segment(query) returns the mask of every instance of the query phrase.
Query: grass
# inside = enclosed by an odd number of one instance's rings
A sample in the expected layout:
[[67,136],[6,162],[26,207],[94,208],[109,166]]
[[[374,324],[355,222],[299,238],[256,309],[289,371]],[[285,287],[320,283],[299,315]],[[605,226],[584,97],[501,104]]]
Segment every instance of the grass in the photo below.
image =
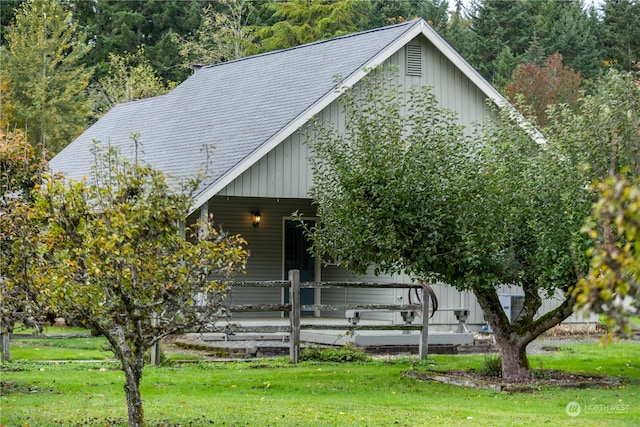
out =
[[[145,368],[142,389],[146,415],[150,426],[205,425],[248,426],[419,426],[428,425],[475,426],[602,425],[631,426],[640,424],[640,343],[625,342],[602,347],[595,344],[578,344],[563,346],[559,352],[530,357],[532,367],[627,377],[626,385],[609,389],[563,389],[556,387],[544,387],[533,393],[508,393],[462,388],[404,377],[403,372],[412,369],[441,370],[481,368],[485,355],[433,356],[425,363],[412,358],[384,359],[353,363],[307,362],[292,366],[283,358],[251,361],[195,363]],[[14,348],[15,361],[3,365],[2,379],[5,383],[1,400],[0,426],[60,426],[127,425],[122,374],[114,362],[44,362],[40,359],[22,359]],[[574,401],[582,404],[583,411],[578,417],[569,417],[565,411],[567,404]],[[77,351],[91,359],[100,338],[89,338],[97,342]],[[56,348],[51,344],[46,349]]]

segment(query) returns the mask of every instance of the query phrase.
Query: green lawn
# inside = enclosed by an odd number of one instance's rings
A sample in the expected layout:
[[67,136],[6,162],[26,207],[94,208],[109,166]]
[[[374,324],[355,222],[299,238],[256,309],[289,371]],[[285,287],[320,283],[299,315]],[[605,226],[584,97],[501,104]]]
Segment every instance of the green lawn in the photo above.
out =
[[[628,378],[623,386],[606,389],[563,389],[546,386],[532,393],[509,393],[462,388],[404,377],[403,372],[410,369],[443,370],[481,367],[484,355],[446,356],[433,355],[426,363],[411,358],[343,364],[305,362],[293,367],[284,359],[268,359],[246,362],[224,362],[194,363],[145,369],[142,388],[146,416],[151,426],[204,425],[233,426],[417,426],[432,425],[461,426],[536,426],[540,425],[593,426],[640,426],[640,343],[615,343],[603,348],[595,344],[569,345],[554,353],[530,357],[532,367],[619,376]],[[21,341],[15,340],[14,347],[15,362],[3,364],[2,380],[7,386],[3,387],[0,426],[117,426],[126,424],[126,408],[122,386],[124,380],[115,362],[48,362],[19,359]],[[569,402],[578,402],[583,410],[579,416],[569,417],[565,410]],[[97,343],[77,352],[93,357]]]

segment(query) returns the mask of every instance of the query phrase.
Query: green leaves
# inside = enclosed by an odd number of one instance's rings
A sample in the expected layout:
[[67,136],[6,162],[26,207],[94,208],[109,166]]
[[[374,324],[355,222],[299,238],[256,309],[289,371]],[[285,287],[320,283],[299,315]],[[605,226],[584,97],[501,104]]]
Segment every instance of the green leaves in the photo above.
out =
[[637,316],[640,311],[640,181],[632,182],[623,178],[611,178],[599,184],[597,188],[600,199],[594,207],[592,218],[587,224],[584,230],[593,240],[594,248],[588,253],[591,257],[591,269],[589,274],[580,281],[580,285],[575,291],[579,306],[607,316],[607,323],[613,326],[606,337],[610,340],[614,333],[630,335],[632,331],[629,321],[629,316]]
[[456,226],[452,220],[458,192],[453,191],[467,152],[466,139],[453,113],[438,107],[435,97],[429,88],[413,89],[405,93],[390,84],[389,75],[383,70],[377,70],[362,88],[345,94],[343,99],[346,127],[344,135],[320,122],[310,143],[314,152],[314,171],[316,178],[313,194],[324,226],[313,235],[318,251],[343,260],[349,267],[362,271],[372,264],[387,272],[406,270],[418,274],[434,271],[423,263],[415,264],[416,258],[430,263],[438,262],[441,253],[451,250],[448,230]]
[[76,31],[76,24],[72,19],[71,12],[67,11],[58,0],[50,1],[35,0],[24,2],[6,36],[6,44],[2,50],[2,75],[7,87],[3,94],[3,103],[8,102],[11,106],[11,115],[9,123],[28,130],[30,139],[40,152],[44,148],[52,153],[59,151],[81,132],[89,115],[84,96],[84,91],[88,84],[91,72],[79,63],[89,49],[82,35]]

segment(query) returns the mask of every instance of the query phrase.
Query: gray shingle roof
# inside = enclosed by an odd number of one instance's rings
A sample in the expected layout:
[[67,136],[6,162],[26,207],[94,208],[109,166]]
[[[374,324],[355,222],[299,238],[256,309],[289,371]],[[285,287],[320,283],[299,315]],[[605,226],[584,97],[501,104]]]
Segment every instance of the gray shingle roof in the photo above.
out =
[[93,139],[119,147],[124,155],[129,155],[134,151],[130,136],[132,132],[139,133],[143,151],[142,158],[152,166],[176,177],[193,176],[204,164],[203,146],[210,145],[214,147],[210,165],[212,175],[201,189],[203,191],[212,185],[321,99],[334,92],[337,85],[336,76],[346,78],[358,72],[383,50],[414,27],[421,24],[419,20],[405,23],[233,61],[202,68],[166,95],[118,105],[111,110],[50,161],[51,168],[77,179],[89,173],[93,162],[91,151]]

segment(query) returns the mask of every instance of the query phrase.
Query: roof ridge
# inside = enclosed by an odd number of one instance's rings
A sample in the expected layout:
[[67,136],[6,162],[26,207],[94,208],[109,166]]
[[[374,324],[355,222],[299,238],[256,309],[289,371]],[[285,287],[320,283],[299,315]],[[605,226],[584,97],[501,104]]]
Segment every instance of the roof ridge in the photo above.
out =
[[421,18],[411,20],[396,24],[390,25],[384,27],[374,28],[333,38],[319,40],[304,44],[282,49],[265,52],[244,57],[228,61],[202,66],[199,70],[209,69],[222,66],[224,65],[236,63],[267,56],[274,55],[299,49],[327,43],[372,33],[385,31],[403,26],[410,27],[417,24],[421,21],[425,20]]

